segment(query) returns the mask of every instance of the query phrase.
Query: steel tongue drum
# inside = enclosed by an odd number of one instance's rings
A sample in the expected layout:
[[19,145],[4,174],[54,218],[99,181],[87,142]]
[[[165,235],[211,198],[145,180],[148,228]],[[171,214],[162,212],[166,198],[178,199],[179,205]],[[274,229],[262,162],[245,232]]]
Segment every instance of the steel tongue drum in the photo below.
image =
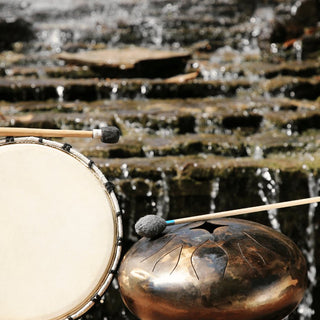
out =
[[118,279],[122,298],[129,310],[142,320],[161,320],[166,319],[183,320],[281,320],[293,311],[302,300],[307,284],[307,269],[305,260],[301,252],[291,240],[282,234],[268,227],[249,221],[231,218],[202,221],[167,227],[161,235],[152,239],[144,237],[134,244],[124,257],[120,266]]

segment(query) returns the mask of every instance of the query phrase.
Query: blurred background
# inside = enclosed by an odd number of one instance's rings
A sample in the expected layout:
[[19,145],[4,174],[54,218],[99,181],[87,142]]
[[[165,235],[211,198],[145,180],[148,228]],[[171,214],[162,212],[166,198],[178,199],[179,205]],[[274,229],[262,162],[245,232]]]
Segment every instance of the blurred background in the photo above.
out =
[[[0,126],[12,126],[67,129],[91,129],[113,124],[121,130],[121,141],[116,145],[104,145],[91,140],[63,139],[85,155],[93,159],[106,176],[116,185],[117,198],[124,213],[124,253],[138,238],[133,229],[135,221],[146,214],[157,214],[169,219],[236,208],[266,204],[318,195],[320,186],[320,32],[320,3],[316,0],[248,0],[183,0],[179,1],[159,0],[68,0],[60,1],[38,0],[0,0]],[[304,301],[288,319],[315,320],[320,318],[319,300],[319,208],[315,205],[251,214],[244,218],[268,225],[290,237],[300,248],[307,258],[309,285]],[[136,319],[121,303],[116,278],[102,299],[83,319]]]

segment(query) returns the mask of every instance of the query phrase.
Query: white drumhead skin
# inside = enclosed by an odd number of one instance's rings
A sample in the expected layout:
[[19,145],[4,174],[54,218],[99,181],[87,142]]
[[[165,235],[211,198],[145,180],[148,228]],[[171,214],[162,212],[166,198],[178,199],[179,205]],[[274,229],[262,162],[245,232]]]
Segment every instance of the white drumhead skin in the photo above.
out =
[[52,147],[36,144],[19,144],[0,145],[0,255],[1,259],[0,280],[0,320],[30,320],[63,319],[86,302],[93,295],[104,278],[108,269],[114,258],[114,248],[116,232],[114,208],[103,185],[94,172],[80,161],[66,152]]

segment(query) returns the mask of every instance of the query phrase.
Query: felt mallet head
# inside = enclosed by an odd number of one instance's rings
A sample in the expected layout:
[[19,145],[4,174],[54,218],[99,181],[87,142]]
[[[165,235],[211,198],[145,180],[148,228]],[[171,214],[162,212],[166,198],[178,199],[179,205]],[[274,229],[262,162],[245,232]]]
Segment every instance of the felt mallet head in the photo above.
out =
[[103,127],[99,129],[94,129],[93,132],[93,138],[100,137],[101,142],[106,143],[116,143],[119,141],[120,135],[120,131],[117,127],[111,126],[106,126],[108,127]]
[[135,230],[137,234],[143,237],[151,238],[151,239],[156,237],[161,234],[166,227],[167,225],[165,220],[159,216],[155,215],[147,215],[139,219],[135,225]]

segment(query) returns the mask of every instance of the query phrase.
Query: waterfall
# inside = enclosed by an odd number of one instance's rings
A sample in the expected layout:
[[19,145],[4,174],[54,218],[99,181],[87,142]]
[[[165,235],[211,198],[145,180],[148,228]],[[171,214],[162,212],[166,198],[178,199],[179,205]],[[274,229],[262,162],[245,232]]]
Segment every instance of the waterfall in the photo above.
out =
[[167,218],[170,208],[169,186],[169,178],[167,174],[161,169],[158,170],[162,170],[161,173],[161,180],[157,181],[160,188],[158,197],[157,202],[157,215],[158,215],[165,219]]
[[215,200],[219,192],[220,184],[220,178],[218,177],[212,181],[210,196],[210,213],[214,213],[216,208]]
[[64,87],[60,85],[58,87],[57,85],[56,91],[58,96],[58,100],[59,106],[63,103],[64,99]]
[[[315,241],[316,237],[316,231],[317,227],[314,222],[315,212],[317,207],[317,203],[309,204],[308,217],[308,226],[306,230],[306,243],[307,247],[302,250],[307,260],[308,266],[308,272],[309,286],[306,291],[304,298],[297,310],[300,315],[300,320],[311,320],[315,312],[312,308],[313,300],[313,290],[317,284],[316,273]],[[310,197],[314,197],[319,195],[320,185],[320,178],[315,177],[311,172],[308,177],[308,185],[309,193]]]
[[[256,175],[262,179],[258,184],[258,194],[265,205],[279,202],[279,173],[280,172],[276,171],[273,178],[271,171],[267,168],[260,168],[256,171]],[[268,217],[271,225],[276,231],[281,231],[280,223],[279,223],[277,215],[278,215],[277,209],[273,209],[268,211]]]
[[110,95],[110,100],[114,101],[118,99],[118,91],[119,87],[118,83],[112,83],[111,86],[112,89]]
[[293,45],[294,51],[295,49],[296,59],[299,63],[300,62],[302,61],[303,49],[303,45],[302,40],[296,40]]

